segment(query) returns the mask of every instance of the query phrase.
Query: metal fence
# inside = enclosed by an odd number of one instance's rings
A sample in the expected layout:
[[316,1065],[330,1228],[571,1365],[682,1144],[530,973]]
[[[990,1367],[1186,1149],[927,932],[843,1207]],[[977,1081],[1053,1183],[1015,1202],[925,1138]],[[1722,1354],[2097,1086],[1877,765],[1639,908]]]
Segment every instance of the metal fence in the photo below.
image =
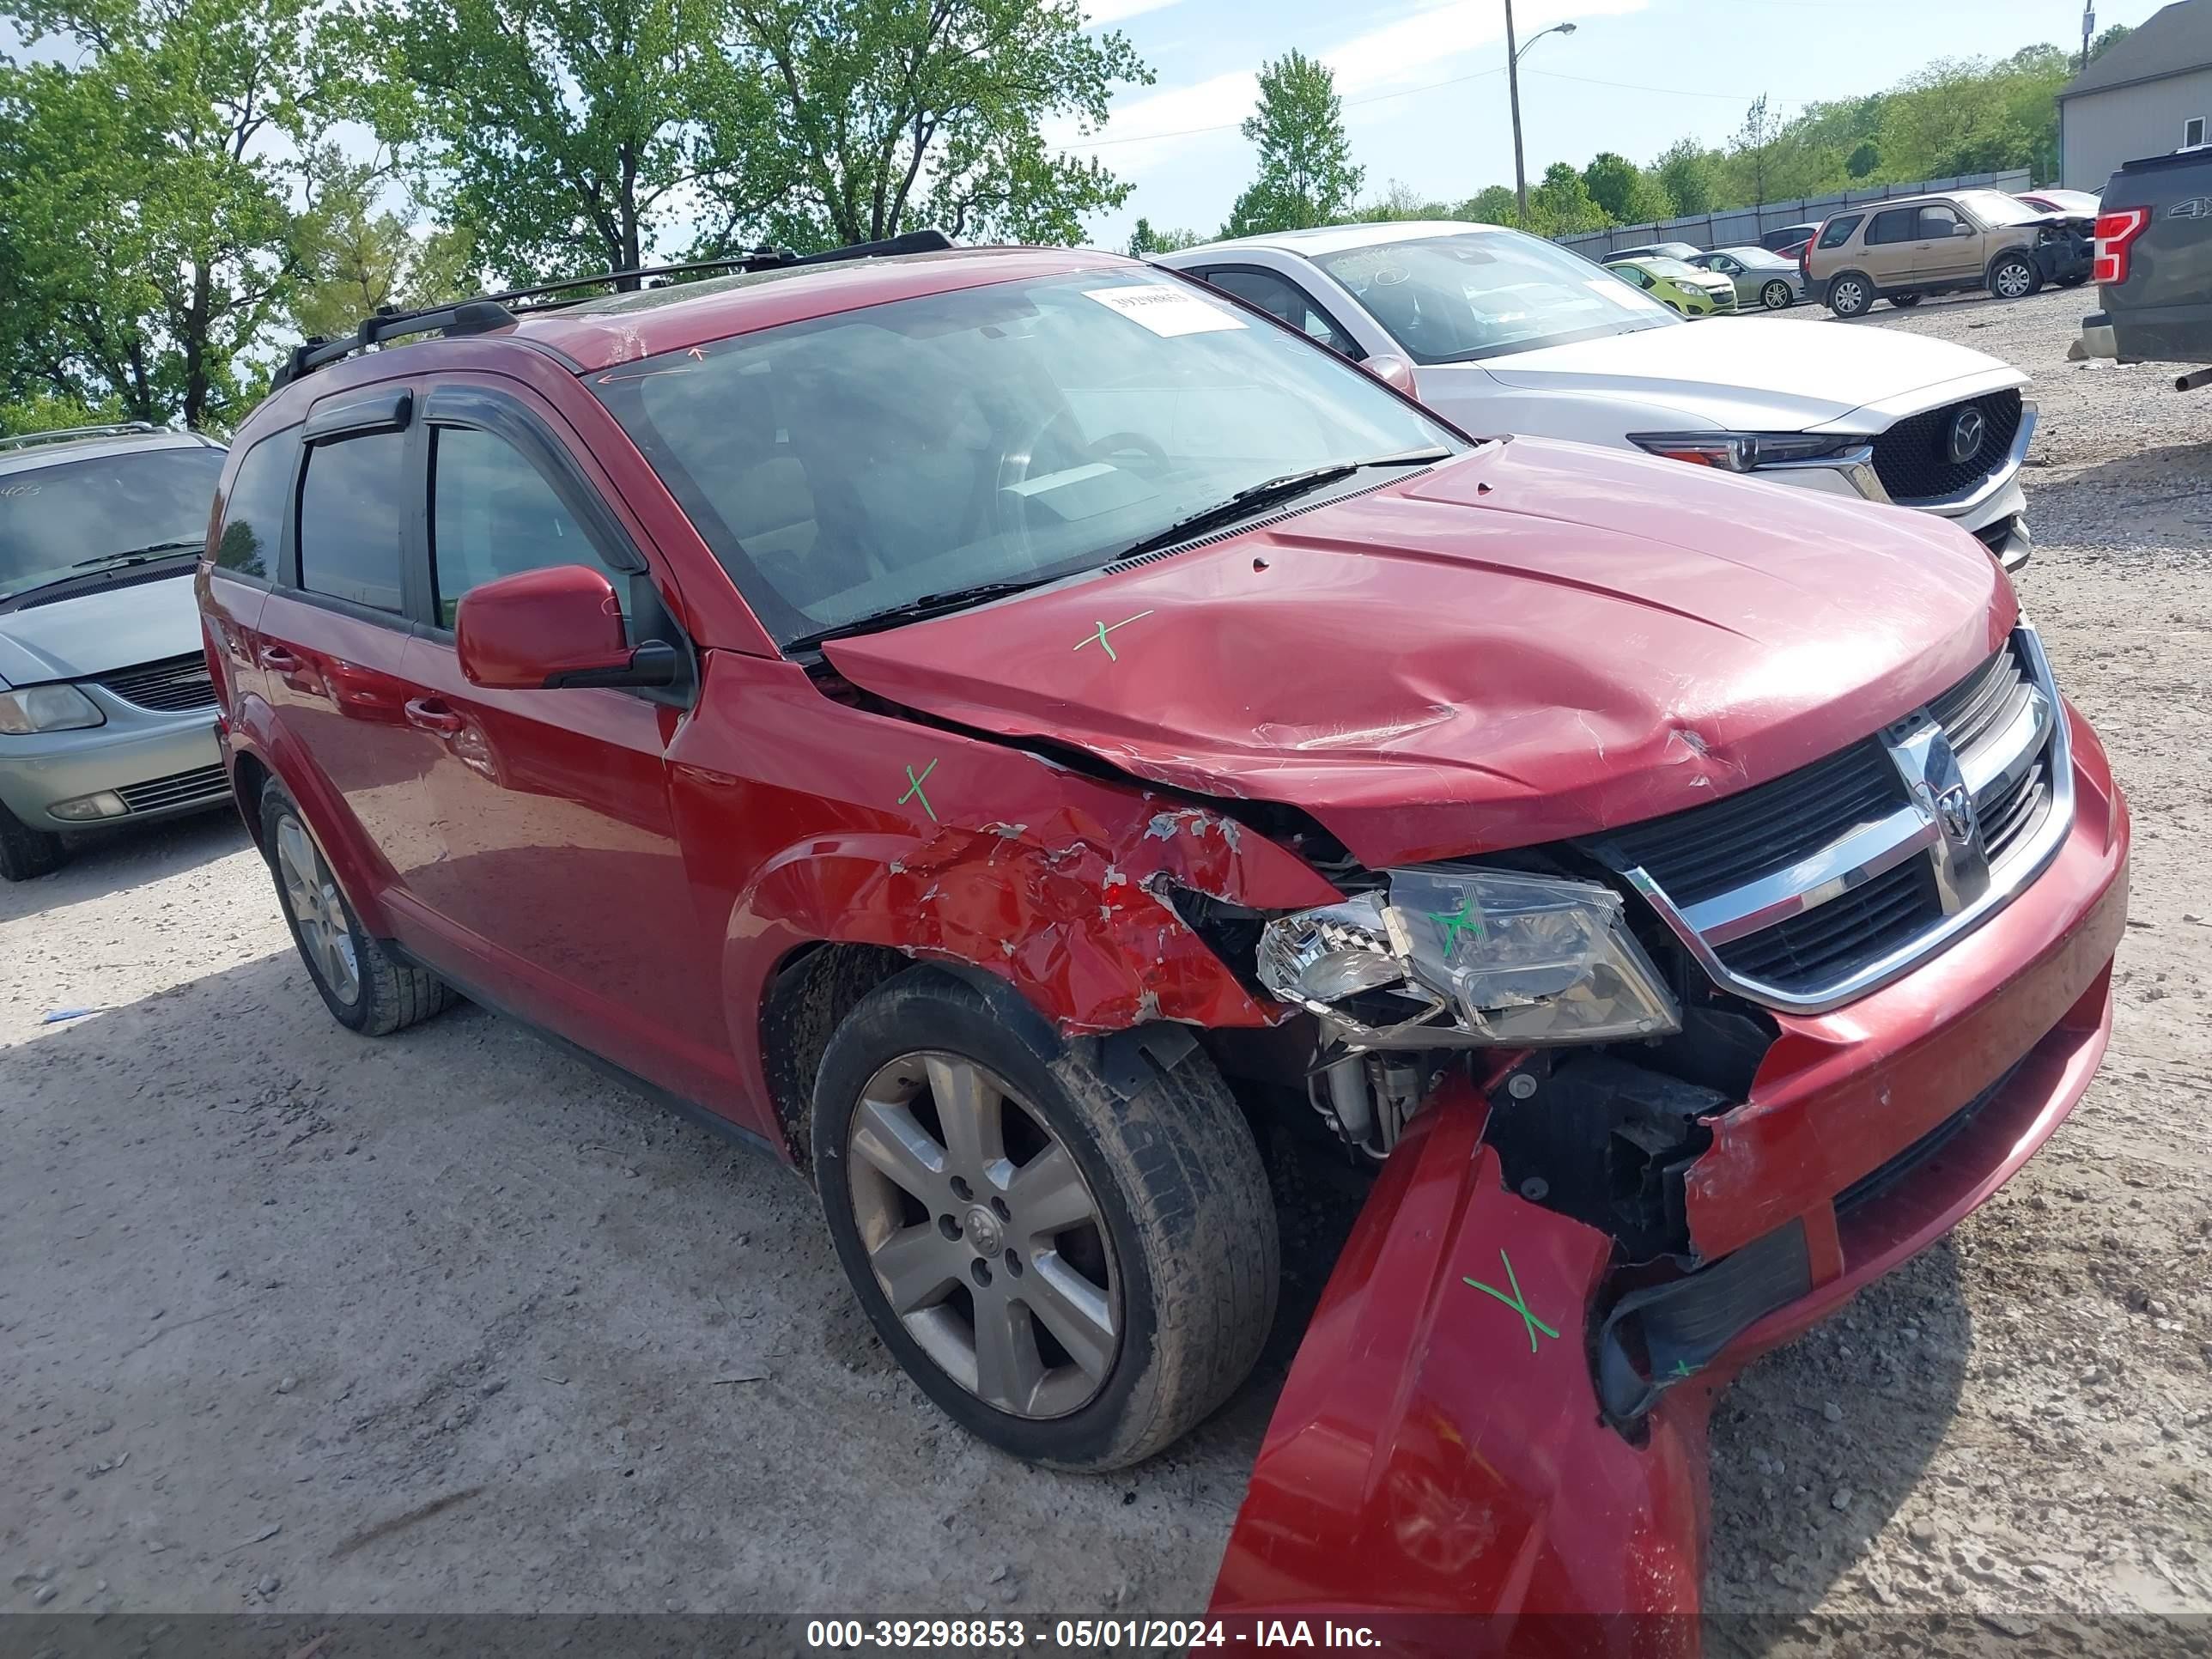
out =
[[1990,187],[2009,192],[2029,189],[2032,175],[2024,168],[1911,183],[1899,183],[1825,196],[1682,217],[1657,224],[1618,227],[1556,238],[1560,244],[1595,259],[1616,249],[1663,241],[1686,241],[1705,248],[1758,245],[1764,231],[1816,222],[1850,206],[1888,198],[1973,187]]

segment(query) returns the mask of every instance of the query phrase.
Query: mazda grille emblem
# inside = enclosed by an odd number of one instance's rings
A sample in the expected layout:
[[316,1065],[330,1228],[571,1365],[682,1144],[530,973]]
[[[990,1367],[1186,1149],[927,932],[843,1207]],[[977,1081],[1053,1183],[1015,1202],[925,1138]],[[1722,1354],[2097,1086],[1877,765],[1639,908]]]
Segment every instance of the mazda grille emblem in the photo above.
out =
[[1972,460],[1981,450],[1986,431],[1986,419],[1978,409],[1968,408],[1960,410],[1951,422],[1948,437],[1948,457],[1954,465],[1963,465]]
[[1937,821],[1944,835],[1955,846],[1965,847],[1972,842],[1976,829],[1974,811],[1971,796],[1963,786],[1954,785],[1937,797],[1935,805]]

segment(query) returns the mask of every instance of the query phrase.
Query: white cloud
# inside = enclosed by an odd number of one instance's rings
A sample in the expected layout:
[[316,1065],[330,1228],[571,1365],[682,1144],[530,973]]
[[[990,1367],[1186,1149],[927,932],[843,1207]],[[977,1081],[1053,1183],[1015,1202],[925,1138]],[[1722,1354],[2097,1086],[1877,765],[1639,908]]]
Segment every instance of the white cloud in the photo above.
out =
[[1090,27],[1097,27],[1121,21],[1134,16],[1178,3],[1178,0],[1091,0],[1085,9],[1086,22]]

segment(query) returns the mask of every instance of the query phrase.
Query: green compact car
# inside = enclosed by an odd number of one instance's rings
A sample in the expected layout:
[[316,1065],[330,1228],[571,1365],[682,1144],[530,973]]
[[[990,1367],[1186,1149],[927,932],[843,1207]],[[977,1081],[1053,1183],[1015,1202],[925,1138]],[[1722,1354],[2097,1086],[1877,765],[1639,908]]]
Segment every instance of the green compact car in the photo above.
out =
[[1726,276],[1692,266],[1679,259],[1663,256],[1638,256],[1607,260],[1604,268],[1688,319],[1735,313],[1738,304],[1735,284]]

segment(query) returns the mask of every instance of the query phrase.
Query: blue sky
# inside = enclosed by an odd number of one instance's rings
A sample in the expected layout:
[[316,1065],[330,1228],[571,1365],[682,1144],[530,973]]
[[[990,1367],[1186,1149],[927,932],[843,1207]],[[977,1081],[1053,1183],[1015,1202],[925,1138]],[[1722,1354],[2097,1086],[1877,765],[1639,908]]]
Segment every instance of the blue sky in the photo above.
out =
[[[1107,127],[1086,138],[1063,126],[1051,135],[1079,153],[1095,155],[1135,187],[1126,208],[1090,222],[1097,245],[1120,246],[1139,214],[1156,225],[1216,231],[1255,168],[1254,153],[1235,126],[1251,110],[1257,64],[1295,46],[1334,67],[1356,161],[1365,167],[1370,193],[1401,179],[1428,198],[1462,200],[1485,185],[1513,180],[1501,0],[1401,0],[1352,7],[1322,0],[1087,0],[1093,25],[1121,28],[1158,77],[1153,87],[1123,89]],[[1581,164],[1607,149],[1644,162],[1685,133],[1717,144],[1741,124],[1747,104],[1763,91],[1785,116],[1808,102],[1878,91],[1936,58],[2001,56],[2039,40],[2079,48],[2079,0],[1515,0],[1516,28],[1522,41],[1554,21],[1573,21],[1576,33],[1542,39],[1522,61],[1522,128],[1531,179],[1555,159]],[[2161,0],[2100,0],[2096,26],[2142,22]]]

